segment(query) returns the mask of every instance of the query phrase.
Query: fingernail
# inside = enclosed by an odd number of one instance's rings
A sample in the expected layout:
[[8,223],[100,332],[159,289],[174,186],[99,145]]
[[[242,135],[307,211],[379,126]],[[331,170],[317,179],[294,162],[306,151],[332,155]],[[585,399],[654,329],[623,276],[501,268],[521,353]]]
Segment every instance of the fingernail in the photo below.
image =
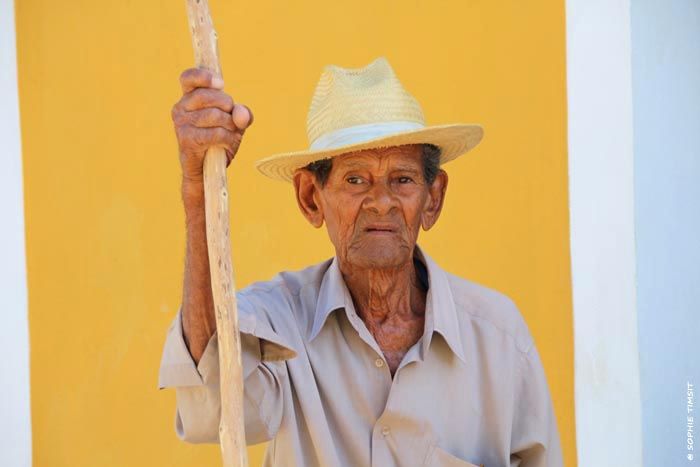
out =
[[222,78],[218,77],[213,77],[211,83],[213,88],[223,89],[224,85],[224,82]]

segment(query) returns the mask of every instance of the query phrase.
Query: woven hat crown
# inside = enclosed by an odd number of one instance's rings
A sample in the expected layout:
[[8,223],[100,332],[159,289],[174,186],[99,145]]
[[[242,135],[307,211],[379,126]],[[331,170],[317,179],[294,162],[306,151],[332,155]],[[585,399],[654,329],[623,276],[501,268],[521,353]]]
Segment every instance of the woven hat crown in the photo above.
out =
[[440,164],[453,160],[476,146],[482,140],[483,130],[479,124],[453,123],[426,126],[422,109],[417,100],[405,90],[385,57],[379,57],[362,68],[345,68],[334,65],[326,65],[316,86],[307,115],[307,135],[309,142],[309,149],[275,154],[256,161],[256,167],[265,175],[275,179],[291,182],[297,170],[315,161],[332,158],[346,153],[384,147],[423,144],[430,144],[440,149]]
[[321,136],[340,129],[360,125],[384,122],[411,122],[424,127],[425,122],[422,110],[417,100],[405,90],[388,61],[383,57],[379,57],[364,67],[360,68],[344,68],[334,65],[327,65],[324,69],[314,92],[307,117],[307,135],[310,146]]

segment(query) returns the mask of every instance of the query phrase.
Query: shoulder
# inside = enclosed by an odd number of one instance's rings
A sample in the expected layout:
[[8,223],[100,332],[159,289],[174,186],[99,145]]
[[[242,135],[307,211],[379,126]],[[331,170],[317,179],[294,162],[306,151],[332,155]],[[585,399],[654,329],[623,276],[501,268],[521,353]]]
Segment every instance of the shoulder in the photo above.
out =
[[271,279],[254,282],[236,292],[237,300],[249,303],[260,305],[276,303],[292,305],[305,290],[309,289],[313,292],[317,293],[324,275],[332,260],[331,258],[301,269],[277,272]]
[[500,334],[503,338],[511,342],[518,351],[526,355],[533,343],[533,339],[523,316],[514,301],[504,293],[468,279],[446,272],[447,277],[460,321],[478,330],[493,332]]

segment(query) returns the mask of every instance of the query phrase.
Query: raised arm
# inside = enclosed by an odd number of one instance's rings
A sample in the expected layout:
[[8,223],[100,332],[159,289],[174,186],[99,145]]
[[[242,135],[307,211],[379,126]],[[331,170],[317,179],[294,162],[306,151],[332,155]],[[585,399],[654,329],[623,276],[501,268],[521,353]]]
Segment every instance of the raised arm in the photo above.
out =
[[[203,172],[203,162],[207,147],[218,146],[225,148],[229,165],[237,152],[246,128],[252,123],[252,114],[247,107],[237,104],[221,90],[223,85],[205,70],[189,69],[181,75],[183,95],[171,111],[179,146],[180,162],[182,170],[182,197],[186,220],[186,248],[182,304],[167,334],[159,372],[159,388],[172,387],[176,389],[177,403],[175,427],[178,435],[182,440],[195,443],[217,443],[221,409],[218,350],[206,235]],[[245,397],[244,402],[246,440],[249,444],[271,439],[277,431],[282,415],[282,374],[287,369],[281,361],[292,357],[296,354],[287,342],[272,329],[267,300],[251,300],[239,289],[237,296]]]
[[222,91],[223,81],[207,70],[194,68],[183,72],[180,78],[183,95],[172,109],[172,117],[179,146],[179,155],[182,174],[182,196],[186,221],[186,247],[182,307],[182,323],[185,340],[194,361],[198,363],[209,341],[216,329],[207,246],[203,170],[204,157],[208,148],[218,146],[225,148],[229,165],[237,152],[246,129],[253,121],[252,113],[246,106],[235,104],[232,97]]

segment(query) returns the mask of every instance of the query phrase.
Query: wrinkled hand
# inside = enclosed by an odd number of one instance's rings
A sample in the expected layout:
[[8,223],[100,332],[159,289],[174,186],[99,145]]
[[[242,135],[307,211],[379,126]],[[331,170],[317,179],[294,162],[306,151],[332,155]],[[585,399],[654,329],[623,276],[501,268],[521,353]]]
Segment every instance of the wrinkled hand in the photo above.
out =
[[205,69],[192,68],[184,71],[180,77],[183,96],[173,107],[171,113],[179,146],[180,159],[183,181],[198,183],[203,183],[203,162],[207,149],[211,147],[221,147],[225,149],[228,167],[238,151],[245,131],[253,123],[253,114],[247,106],[234,103],[232,97],[222,91],[224,85],[223,80]]

